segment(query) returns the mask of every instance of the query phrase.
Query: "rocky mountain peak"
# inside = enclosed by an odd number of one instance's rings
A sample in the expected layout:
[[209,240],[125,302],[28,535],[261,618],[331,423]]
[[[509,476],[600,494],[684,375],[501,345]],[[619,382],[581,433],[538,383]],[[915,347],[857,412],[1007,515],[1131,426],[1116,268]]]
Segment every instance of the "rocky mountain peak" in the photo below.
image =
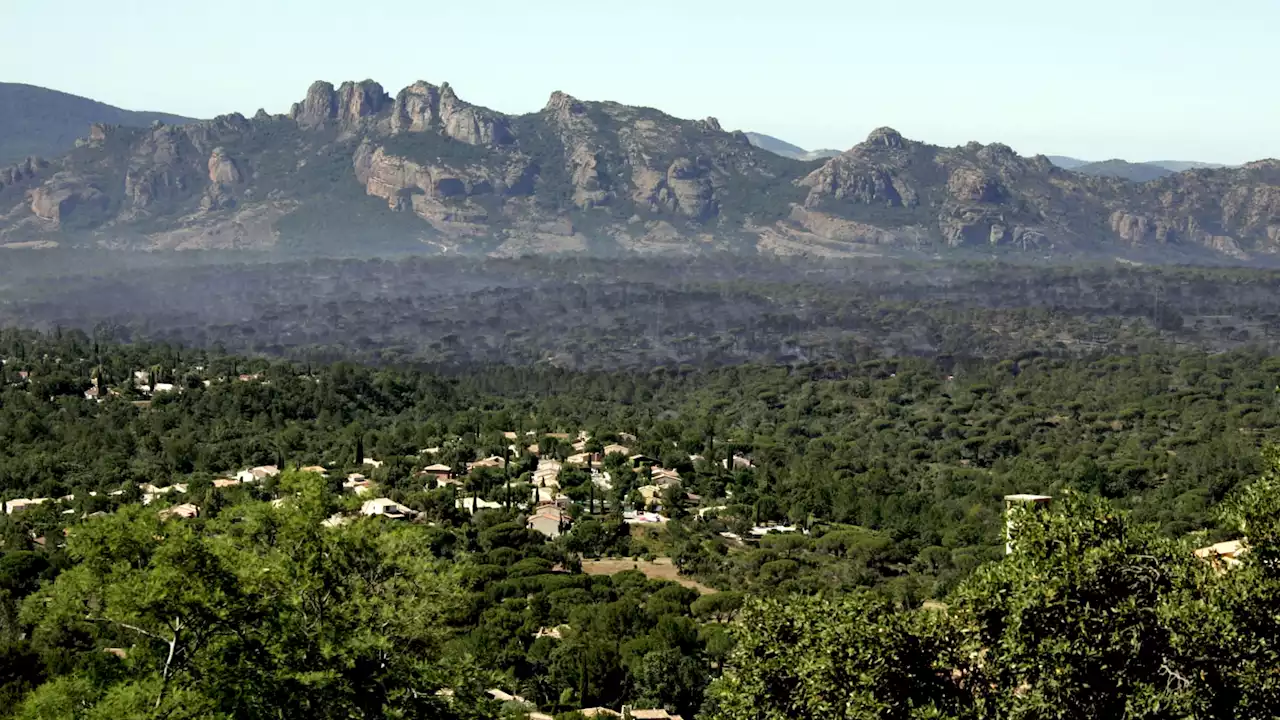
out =
[[904,146],[905,141],[902,135],[897,131],[889,127],[880,127],[871,132],[863,144],[869,146],[876,146],[892,148],[900,148]]
[[290,116],[303,128],[313,128],[322,126],[327,122],[337,116],[337,100],[335,88],[332,83],[325,81],[316,81],[309,88],[303,101],[292,106]]
[[552,93],[543,111],[559,116],[579,115],[585,112],[585,106],[578,100],[572,96],[564,92],[556,90]]

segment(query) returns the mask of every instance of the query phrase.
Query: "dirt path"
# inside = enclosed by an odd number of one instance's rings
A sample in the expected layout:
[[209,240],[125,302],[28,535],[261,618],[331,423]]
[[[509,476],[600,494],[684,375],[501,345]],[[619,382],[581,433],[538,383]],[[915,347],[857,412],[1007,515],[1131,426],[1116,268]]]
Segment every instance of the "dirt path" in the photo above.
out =
[[583,572],[593,575],[611,575],[628,570],[638,570],[651,579],[673,581],[704,594],[711,594],[717,591],[692,579],[679,575],[670,558],[660,557],[653,561],[634,560],[625,558],[608,558],[597,560],[583,559],[582,564]]

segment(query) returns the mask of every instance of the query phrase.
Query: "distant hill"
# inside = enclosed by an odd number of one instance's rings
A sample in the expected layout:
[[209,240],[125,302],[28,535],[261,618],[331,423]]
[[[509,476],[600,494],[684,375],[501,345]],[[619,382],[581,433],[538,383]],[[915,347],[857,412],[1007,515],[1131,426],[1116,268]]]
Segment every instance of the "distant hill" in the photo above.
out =
[[834,157],[839,155],[842,151],[831,149],[821,149],[810,151],[771,136],[753,132],[744,132],[751,144],[759,148],[784,157],[805,161]]
[[1056,166],[1065,169],[1071,170],[1090,163],[1088,161],[1066,156],[1047,156],[1050,162]]
[[146,127],[159,120],[167,124],[187,124],[193,119],[164,113],[128,111],[75,95],[29,85],[13,83],[0,83],[0,165],[16,162],[29,156],[53,157],[71,150],[77,138],[85,137],[93,123]]
[[1180,172],[1192,169],[1217,169],[1229,167],[1223,164],[1192,161],[1152,161],[1145,164],[1153,165],[1165,168],[1175,172]]
[[1173,170],[1150,163],[1132,163],[1118,158],[1104,161],[1088,163],[1071,168],[1075,172],[1088,175],[1106,177],[1114,177],[1129,180],[1135,182],[1145,182],[1174,174]]
[[1220,169],[1228,166],[1221,164],[1192,161],[1154,161],[1135,163],[1120,159],[1114,159],[1098,162],[1088,161],[1066,156],[1046,156],[1053,164],[1064,169],[1099,177],[1114,177],[1137,182],[1145,182],[1192,169]]

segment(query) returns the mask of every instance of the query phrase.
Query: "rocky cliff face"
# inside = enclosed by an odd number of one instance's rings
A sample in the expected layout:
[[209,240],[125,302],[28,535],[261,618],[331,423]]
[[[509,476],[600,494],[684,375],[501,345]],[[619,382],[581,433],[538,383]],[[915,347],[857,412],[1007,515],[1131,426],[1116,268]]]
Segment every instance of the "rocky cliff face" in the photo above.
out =
[[1280,165],[1270,160],[1231,170],[1193,170],[1142,184],[1076,174],[998,144],[943,148],[907,139],[888,127],[875,130],[863,143],[827,161],[793,161],[754,147],[743,133],[726,133],[715,119],[683,120],[646,108],[580,100],[558,91],[538,113],[511,117],[461,100],[448,84],[413,83],[392,97],[376,81],[314,84],[287,115],[224,116],[208,122],[137,129],[95,124],[70,155],[51,161],[31,160],[0,171],[0,244],[30,241],[92,243],[114,247],[272,247],[283,242],[303,252],[323,241],[342,246],[393,241],[463,252],[509,253],[598,250],[688,252],[715,249],[785,253],[850,254],[876,247],[989,247],[1039,251],[1171,246],[1242,257],[1280,252]]

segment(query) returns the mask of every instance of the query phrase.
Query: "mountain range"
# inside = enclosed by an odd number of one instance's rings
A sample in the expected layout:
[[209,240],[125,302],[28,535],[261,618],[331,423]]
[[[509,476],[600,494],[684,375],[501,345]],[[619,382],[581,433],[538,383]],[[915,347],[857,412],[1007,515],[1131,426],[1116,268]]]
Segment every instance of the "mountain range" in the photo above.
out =
[[29,159],[0,171],[0,246],[88,245],[126,249],[273,249],[304,253],[410,250],[499,255],[559,252],[681,253],[719,251],[777,254],[848,255],[906,249],[933,253],[950,247],[1064,253],[1191,252],[1241,258],[1270,256],[1280,249],[1280,162],[1268,159],[1236,168],[1196,169],[1140,183],[1064,170],[1043,156],[1021,157],[1002,144],[940,147],[905,138],[889,127],[873,131],[865,141],[831,158],[797,161],[757,147],[746,133],[725,131],[715,118],[686,121],[649,108],[580,100],[556,91],[540,112],[513,116],[468,103],[447,84],[414,83],[391,96],[376,82],[316,83],[288,114],[225,115],[208,121],[140,127],[94,122],[66,155]]
[[0,166],[18,162],[30,156],[50,157],[63,154],[73,147],[76,139],[84,136],[91,123],[98,123],[140,127],[147,127],[158,121],[167,124],[193,123],[193,119],[165,113],[128,111],[85,98],[49,89],[17,83],[0,83]]
[[1085,174],[1106,177],[1116,177],[1136,182],[1144,182],[1195,169],[1219,169],[1227,166],[1220,164],[1192,161],[1153,161],[1136,163],[1120,159],[1092,162],[1065,156],[1048,156],[1050,161],[1062,168]]

